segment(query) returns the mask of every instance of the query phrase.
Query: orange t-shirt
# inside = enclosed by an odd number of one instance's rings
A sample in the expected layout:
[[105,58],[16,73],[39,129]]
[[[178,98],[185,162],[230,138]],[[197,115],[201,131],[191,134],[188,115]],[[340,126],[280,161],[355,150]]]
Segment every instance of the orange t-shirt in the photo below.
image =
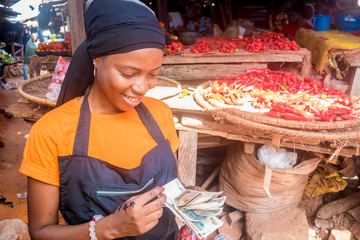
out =
[[[60,186],[59,177],[58,156],[63,156],[72,155],[75,136],[81,106],[77,99],[73,99],[60,107],[53,110],[43,116],[38,122],[34,124],[30,132],[23,155],[23,161],[20,167],[19,171],[28,176],[51,185]],[[157,144],[140,119],[135,109],[130,111],[112,115],[107,115],[95,113],[91,113],[91,118],[88,155],[92,157],[97,158],[119,167],[129,169],[134,168],[140,165],[143,156]],[[154,98],[144,97],[142,101],[150,111],[158,124],[165,138],[169,140],[173,153],[179,148],[179,140],[177,136],[170,108],[164,103]]]

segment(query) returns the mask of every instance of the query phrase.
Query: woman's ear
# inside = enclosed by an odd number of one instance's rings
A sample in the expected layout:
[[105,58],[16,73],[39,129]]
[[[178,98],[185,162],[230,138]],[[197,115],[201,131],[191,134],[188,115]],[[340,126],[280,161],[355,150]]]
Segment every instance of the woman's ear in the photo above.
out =
[[98,57],[99,58],[94,58],[93,60],[94,68],[97,68],[99,65],[100,58]]

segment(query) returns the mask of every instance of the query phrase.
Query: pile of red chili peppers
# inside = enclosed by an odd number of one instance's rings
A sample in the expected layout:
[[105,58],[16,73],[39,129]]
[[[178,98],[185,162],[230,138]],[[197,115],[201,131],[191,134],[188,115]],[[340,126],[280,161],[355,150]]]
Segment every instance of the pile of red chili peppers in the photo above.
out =
[[[216,45],[216,50],[220,52],[227,53],[232,53],[237,52],[241,49],[245,49],[247,51],[256,53],[268,51],[268,49],[277,50],[287,50],[296,51],[301,50],[299,46],[295,41],[291,41],[285,37],[280,33],[269,32],[269,33],[257,36],[247,37],[237,37],[227,40],[221,40],[215,41]],[[195,44],[191,50],[192,53],[204,53],[212,51],[209,43],[205,40],[199,39],[199,41]],[[166,45],[164,50],[165,54],[172,54],[181,52],[185,47],[179,42],[172,42],[172,45]]]
[[254,68],[248,70],[239,76],[229,77],[220,80],[214,81],[210,87],[206,89],[205,98],[211,98],[225,104],[242,106],[249,95],[252,100],[251,105],[255,108],[267,108],[271,110],[264,114],[273,117],[301,121],[309,121],[313,120],[322,121],[337,121],[348,120],[360,116],[360,97],[345,97],[341,90],[335,90],[315,78],[306,77],[304,80],[297,78],[294,73],[290,73],[285,71],[272,71],[268,69],[258,69]]
[[219,41],[214,42],[218,45],[217,50],[224,53],[233,53],[239,51],[239,50],[236,43],[234,42],[229,41],[227,42]]
[[200,41],[196,43],[191,51],[193,53],[201,53],[210,52],[209,42],[208,44],[208,42],[204,40],[200,40]]

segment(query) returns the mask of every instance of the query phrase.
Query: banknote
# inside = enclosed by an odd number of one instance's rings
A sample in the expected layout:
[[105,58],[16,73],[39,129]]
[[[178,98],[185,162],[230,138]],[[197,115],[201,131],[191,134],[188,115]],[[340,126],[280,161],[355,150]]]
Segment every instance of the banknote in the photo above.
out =
[[181,220],[195,232],[198,237],[206,237],[222,225],[224,223],[215,216],[222,212],[224,203],[226,197],[219,197],[222,192],[207,192],[185,189],[177,178],[162,186],[165,188],[164,193],[167,197],[167,200],[165,204],[174,214],[177,217]]
[[198,202],[193,204],[189,204],[185,206],[184,207],[184,208],[195,209],[215,209],[220,207],[224,205],[226,199],[225,195],[224,197],[217,198],[208,200],[209,201],[202,202]]
[[182,194],[175,199],[177,206],[182,207],[186,207],[186,206],[195,204],[209,201],[219,196],[222,192],[204,192],[193,190],[186,189]]
[[189,220],[191,221],[195,221],[204,220],[208,218],[217,216],[218,215],[222,212],[223,208],[222,207],[220,208],[210,210],[194,209],[182,208],[180,211],[180,213]]

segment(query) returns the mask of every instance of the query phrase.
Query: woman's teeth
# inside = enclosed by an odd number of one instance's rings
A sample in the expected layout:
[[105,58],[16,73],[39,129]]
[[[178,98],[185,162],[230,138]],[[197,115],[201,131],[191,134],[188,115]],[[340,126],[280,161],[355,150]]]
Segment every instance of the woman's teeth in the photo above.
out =
[[131,101],[136,102],[137,100],[138,102],[140,98],[131,97],[129,96],[124,96]]

